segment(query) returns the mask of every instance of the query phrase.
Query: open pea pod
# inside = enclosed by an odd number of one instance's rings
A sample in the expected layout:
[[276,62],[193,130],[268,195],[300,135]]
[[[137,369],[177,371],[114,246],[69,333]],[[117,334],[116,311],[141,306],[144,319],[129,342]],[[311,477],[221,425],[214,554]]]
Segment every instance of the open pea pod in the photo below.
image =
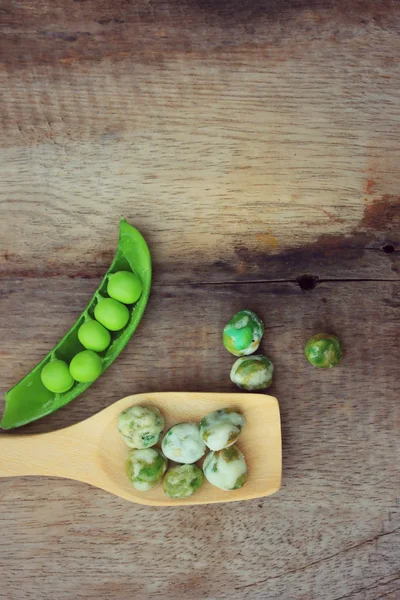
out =
[[89,387],[94,382],[86,383],[75,382],[72,388],[63,393],[53,393],[44,386],[41,380],[41,372],[46,363],[56,358],[69,363],[76,354],[85,349],[78,339],[78,330],[85,321],[94,318],[94,309],[98,301],[103,297],[107,297],[107,284],[109,275],[118,271],[133,271],[141,280],[143,288],[141,296],[135,304],[127,307],[129,311],[129,321],[121,331],[111,332],[111,343],[107,349],[98,353],[102,360],[102,374],[115,359],[127,343],[139,324],[149,298],[152,274],[150,253],[146,242],[140,233],[123,219],[120,223],[120,233],[119,242],[115,257],[94,296],[76,322],[68,332],[49,354],[28,374],[18,383],[5,394],[6,405],[3,417],[0,424],[3,429],[9,429],[21,426],[51,413],[70,402]]

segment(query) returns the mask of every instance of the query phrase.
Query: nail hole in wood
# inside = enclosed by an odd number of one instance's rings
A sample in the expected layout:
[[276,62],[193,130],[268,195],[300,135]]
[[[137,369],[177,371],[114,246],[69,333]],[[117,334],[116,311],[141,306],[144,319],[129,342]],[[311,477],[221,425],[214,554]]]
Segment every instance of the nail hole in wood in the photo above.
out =
[[300,288],[304,291],[309,291],[314,289],[317,285],[318,281],[318,277],[309,274],[305,274],[301,276],[299,276],[296,280]]
[[382,248],[383,252],[387,253],[385,254],[390,254],[394,252],[395,251],[395,247],[392,243],[388,242]]

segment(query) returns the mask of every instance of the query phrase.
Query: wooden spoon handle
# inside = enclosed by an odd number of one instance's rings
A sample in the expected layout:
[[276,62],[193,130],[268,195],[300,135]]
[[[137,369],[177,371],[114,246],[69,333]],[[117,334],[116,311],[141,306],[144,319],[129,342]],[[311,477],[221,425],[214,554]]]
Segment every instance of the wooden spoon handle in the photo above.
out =
[[20,435],[0,434],[0,477],[4,477],[28,475],[49,475],[53,474],[55,463],[55,459],[49,434],[31,435]]
[[18,435],[5,433],[0,435],[0,477],[6,477],[30,475],[38,475],[57,476],[87,481],[94,464],[93,457],[96,451],[96,445],[90,442],[90,439],[83,439],[77,436],[75,431],[76,427],[71,427],[61,431],[32,435]]

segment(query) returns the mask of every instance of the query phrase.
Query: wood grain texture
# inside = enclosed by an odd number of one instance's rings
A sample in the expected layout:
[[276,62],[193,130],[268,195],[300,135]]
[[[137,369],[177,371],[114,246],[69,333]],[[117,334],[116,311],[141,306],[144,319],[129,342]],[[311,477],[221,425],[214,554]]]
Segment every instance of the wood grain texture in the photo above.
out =
[[[398,298],[399,282],[332,282],[319,284],[313,291],[304,294],[294,282],[182,287],[170,286],[155,287],[145,318],[125,351],[104,376],[79,399],[48,418],[24,428],[26,432],[50,430],[81,420],[126,394],[150,390],[175,390],[180,389],[234,391],[228,375],[233,359],[222,347],[220,336],[226,317],[248,304],[265,319],[264,351],[275,361],[276,375],[271,391],[280,399],[283,435],[283,490],[268,499],[218,507],[188,509],[147,509],[128,504],[82,484],[49,479],[2,481],[1,519],[5,537],[0,552],[4,572],[2,590],[5,598],[64,598],[125,598],[129,592],[139,598],[206,598],[336,600],[341,597],[374,600],[387,593],[397,600],[399,592],[400,535],[399,486],[399,422],[397,341],[400,327]],[[3,280],[1,286],[1,313],[9,318],[0,331],[3,341],[0,369],[5,390],[57,340],[73,320],[95,286],[95,282],[83,279],[54,278],[46,280]],[[343,365],[327,372],[312,368],[302,355],[303,345],[308,336],[322,328],[334,331],[343,339],[346,352]]]
[[[234,311],[249,305],[266,321],[265,352],[276,362],[276,376],[271,391],[280,401],[283,430],[283,490],[270,498],[227,506],[163,509],[134,506],[83,484],[48,478],[1,481],[0,597],[9,600],[144,599],[187,600],[400,600],[400,507],[398,374],[400,233],[400,5],[394,0],[199,0],[109,1],[23,0],[0,4],[0,388],[3,393],[54,345],[86,304],[115,252],[118,218],[123,215],[147,236],[156,265],[153,293],[141,327],[117,362],[84,396],[56,414],[24,429],[28,433],[46,431],[75,423],[130,393],[184,389],[234,391],[228,375],[233,358],[221,347],[221,328]],[[308,336],[320,330],[334,331],[345,341],[344,365],[327,373],[310,368],[301,352]],[[304,274],[313,275],[306,294],[295,281]]]
[[152,247],[156,268],[163,282],[224,281],[295,278],[306,267],[320,277],[399,279],[399,252],[389,258],[378,250],[389,240],[398,249],[400,219],[398,141],[400,134],[400,10],[394,1],[245,0],[236,2],[199,0],[112,3],[108,0],[69,3],[64,0],[24,2],[2,7],[0,59],[2,179],[0,184],[1,270],[3,274],[98,276],[105,270],[115,248],[115,220],[123,215],[146,234]]

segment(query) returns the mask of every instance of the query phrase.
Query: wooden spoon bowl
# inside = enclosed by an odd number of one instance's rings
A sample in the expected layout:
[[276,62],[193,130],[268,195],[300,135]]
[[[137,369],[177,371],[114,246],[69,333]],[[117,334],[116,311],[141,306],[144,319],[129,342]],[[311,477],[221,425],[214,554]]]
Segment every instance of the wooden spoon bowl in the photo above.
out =
[[[62,430],[45,434],[29,435],[0,435],[0,477],[28,475],[43,475],[58,476],[85,482],[105,490],[130,501],[142,504],[159,506],[203,504],[243,500],[270,495],[280,489],[282,464],[280,419],[278,402],[274,397],[261,394],[233,393],[207,393],[166,392],[135,395],[126,397],[86,420]],[[247,423],[237,443],[245,456],[249,472],[248,480],[243,488],[229,492],[220,490],[207,482],[192,496],[185,499],[173,500],[164,495],[162,484],[145,493],[137,491],[128,480],[125,466],[129,450],[118,431],[117,425],[119,412],[135,404],[155,406],[162,412],[166,422],[166,429],[179,422],[190,421],[199,422],[208,412],[227,407],[237,409],[245,415]]]

